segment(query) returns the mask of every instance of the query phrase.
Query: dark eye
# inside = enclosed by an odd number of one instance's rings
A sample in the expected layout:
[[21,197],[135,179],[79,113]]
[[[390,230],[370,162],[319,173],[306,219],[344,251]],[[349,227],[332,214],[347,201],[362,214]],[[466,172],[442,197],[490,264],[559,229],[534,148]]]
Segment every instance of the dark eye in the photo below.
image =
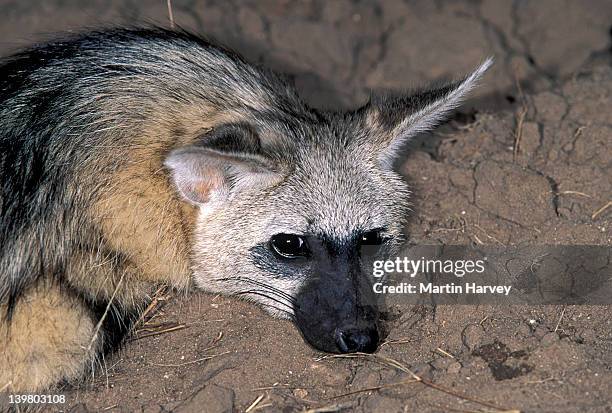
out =
[[359,244],[363,246],[368,245],[374,246],[381,245],[384,241],[380,230],[374,230],[362,233],[359,239]]
[[270,240],[270,246],[273,252],[279,257],[292,259],[295,258],[308,256],[310,252],[306,240],[301,236],[293,234],[276,234]]

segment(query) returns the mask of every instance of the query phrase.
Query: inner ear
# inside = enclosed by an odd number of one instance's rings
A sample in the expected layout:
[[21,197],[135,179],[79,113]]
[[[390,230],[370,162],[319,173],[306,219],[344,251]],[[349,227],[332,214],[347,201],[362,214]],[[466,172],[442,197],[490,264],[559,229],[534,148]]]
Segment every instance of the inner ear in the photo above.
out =
[[167,157],[164,164],[170,172],[172,180],[178,191],[184,199],[193,204],[200,205],[215,201],[221,201],[226,200],[238,193],[272,185],[282,179],[278,157],[273,158],[264,153],[259,136],[254,128],[247,124],[223,124],[203,133],[193,145],[173,150]]
[[260,154],[262,149],[260,137],[252,125],[245,123],[234,123],[230,124],[224,124],[217,126],[201,135],[197,145],[203,147],[225,153]]
[[406,96],[395,96],[372,99],[360,112],[365,115],[366,123],[374,132],[374,138],[371,143],[378,155],[379,161],[384,167],[389,167],[400,152],[403,145],[416,134],[430,130],[446,118],[449,113],[459,105],[467,94],[474,88],[481,77],[492,64],[492,59],[488,58],[477,69],[460,81],[436,88],[422,91]]

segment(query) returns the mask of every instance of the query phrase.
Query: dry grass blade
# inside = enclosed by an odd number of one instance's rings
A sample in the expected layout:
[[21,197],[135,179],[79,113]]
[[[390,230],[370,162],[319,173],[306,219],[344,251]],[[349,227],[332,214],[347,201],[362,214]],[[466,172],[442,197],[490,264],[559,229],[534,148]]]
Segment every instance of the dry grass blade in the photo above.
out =
[[567,190],[566,191],[562,191],[557,194],[564,195],[577,195],[589,198],[591,198],[593,197],[585,193],[579,191]]
[[486,230],[479,225],[475,223],[471,225],[473,226],[473,227],[479,230],[486,236],[491,240],[492,240],[503,246],[505,246],[505,244],[493,236],[489,234]]
[[438,347],[437,349],[436,347],[436,351],[450,358],[455,359],[455,357],[451,354],[442,349],[443,348]]
[[205,361],[230,353],[230,351],[228,351],[221,353],[207,356],[191,361],[182,363],[172,364],[151,363],[151,365],[161,367],[180,367],[188,365],[195,364],[200,362]]
[[499,407],[492,403],[485,401],[463,394],[459,393],[455,391],[426,380],[421,380],[422,383],[427,386],[455,397],[494,409],[496,413],[505,412],[520,412],[515,409],[507,409]]
[[366,388],[360,389],[339,395],[327,398],[327,400],[331,400],[336,399],[343,397],[366,392],[382,390],[383,389],[395,387],[412,383],[420,382],[420,380],[414,379],[409,379],[398,382],[377,386]]
[[143,339],[149,337],[167,333],[187,328],[187,325],[183,324],[180,324],[166,329],[139,335],[138,334],[129,341],[133,341]]
[[258,397],[257,397],[252,404],[248,406],[244,413],[248,413],[254,410],[258,404],[262,401],[265,396],[265,393],[263,393]]
[[609,201],[609,202],[594,212],[591,217],[592,219],[593,220],[594,220],[605,211],[610,207],[612,206],[612,201]]
[[470,402],[494,409],[497,412],[513,412],[517,410],[502,408],[492,403],[469,396],[447,388],[420,377],[399,361],[381,355],[361,353],[353,353],[351,354],[346,354],[325,356],[318,359],[319,360],[330,358],[364,358],[368,360],[378,362],[402,371],[412,376],[415,382],[417,381],[428,387]]
[[293,386],[292,388],[290,384],[283,384],[277,383],[271,386],[261,387],[251,389],[251,391],[273,390],[278,389],[295,389]]
[[410,375],[416,380],[421,382],[424,380],[416,374],[406,366],[400,362],[394,359],[392,359],[388,357],[380,355],[373,355],[377,358],[382,361],[389,366],[393,367]]
[[516,162],[520,151],[520,145],[522,137],[523,127],[525,119],[527,112],[527,108],[523,107],[519,113],[517,119],[517,125],[515,133],[515,139],[513,151],[513,161]]
[[444,411],[462,413],[521,413],[521,411],[513,409],[511,410],[502,411],[498,410],[481,410],[483,409],[475,410],[468,410],[452,408],[445,406],[444,408],[440,408],[440,411]]
[[170,28],[173,29],[175,28],[175,23],[174,18],[172,5],[172,1],[171,0],[167,0],[167,4],[168,14],[170,24]]
[[517,126],[515,132],[515,139],[513,151],[513,161],[516,162],[520,151],[520,145],[522,137],[523,127],[524,122],[528,111],[519,78],[518,70],[515,66],[514,71],[515,81],[518,92],[521,105],[521,109],[518,115],[517,120]]
[[344,404],[337,404],[325,406],[317,408],[307,409],[309,410],[304,411],[304,413],[332,413],[337,412],[348,409],[353,407],[353,403],[346,403]]
[[555,333],[558,329],[561,323],[564,316],[566,310],[566,306],[563,306],[563,308],[558,321],[555,327],[554,331]]
[[415,340],[413,339],[398,339],[394,340],[388,340],[383,342],[379,347],[380,348],[382,348],[384,346],[393,345],[408,344],[413,342]]
[[152,314],[161,307],[166,300],[167,289],[166,285],[161,287],[159,287],[153,295],[151,302],[143,312],[133,326],[132,331],[141,326],[145,324],[152,318]]
[[161,322],[159,323],[146,323],[143,327],[139,329],[136,333],[149,332],[153,332],[165,329],[166,328],[176,327],[179,324],[175,322]]
[[89,352],[94,344],[98,337],[98,334],[110,310],[113,303],[115,297],[122,284],[124,279],[125,273],[122,274],[113,292],[103,314],[100,319],[96,325],[91,339],[86,349]]
[[211,343],[214,347],[223,337],[223,331],[220,331],[216,337],[211,341]]

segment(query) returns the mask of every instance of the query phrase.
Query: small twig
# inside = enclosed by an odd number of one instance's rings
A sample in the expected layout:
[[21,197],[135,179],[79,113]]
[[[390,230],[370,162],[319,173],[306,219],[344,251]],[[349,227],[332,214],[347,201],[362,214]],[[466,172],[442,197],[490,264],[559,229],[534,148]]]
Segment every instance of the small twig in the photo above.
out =
[[295,389],[291,387],[290,384],[278,384],[278,383],[275,385],[263,387],[260,387],[252,389],[250,390],[253,391],[271,390],[283,388],[288,389]]
[[523,107],[518,115],[517,122],[517,127],[515,133],[515,140],[513,152],[513,161],[516,162],[520,149],[520,145],[522,137],[523,126],[527,112],[527,108]]
[[120,363],[123,361],[121,360],[119,360],[113,364],[109,369],[108,367],[108,371],[112,371],[114,368],[115,367]]
[[567,190],[568,191],[564,191],[558,192],[558,195],[568,195],[573,194],[583,196],[588,198],[592,198],[593,197],[585,193],[577,191]]
[[107,411],[115,408],[118,407],[118,404],[114,404],[114,405],[109,406],[103,409],[103,411]]
[[587,126],[579,126],[574,134],[574,139],[575,139],[581,135],[583,131],[586,127]]
[[566,310],[566,306],[563,306],[563,308],[561,314],[557,323],[555,327],[554,332],[556,332],[557,331],[562,320],[564,316],[564,314]]
[[442,354],[450,358],[455,359],[455,356],[447,352],[439,347],[435,350]]
[[500,241],[496,238],[491,235],[489,235],[480,225],[473,223],[475,224],[470,224],[474,227],[483,232],[483,234],[492,240],[503,246],[505,246],[505,244]]
[[333,413],[353,407],[353,403],[343,403],[345,404],[340,404],[330,405],[322,407],[310,409],[305,411],[304,413]]
[[448,394],[461,399],[492,408],[498,411],[514,411],[511,409],[502,408],[492,403],[469,396],[444,387],[420,377],[407,367],[398,361],[381,355],[361,353],[353,353],[351,354],[331,355],[320,358],[320,359],[331,358],[365,358],[372,361],[380,361],[387,365],[407,373],[412,376],[415,381],[419,381],[424,385],[431,388]]
[[594,212],[591,217],[592,219],[593,220],[594,220],[601,214],[611,206],[612,206],[612,201],[609,201],[609,202]]
[[548,377],[543,379],[531,381],[527,381],[523,384],[539,384],[547,382],[554,380],[557,380],[552,376]]
[[151,302],[144,311],[138,319],[133,325],[132,330],[136,329],[142,322],[143,325],[146,321],[146,318],[154,309],[160,301],[158,296],[160,295],[162,291],[167,287],[163,286],[158,288],[158,290],[153,294],[153,298]]
[[500,408],[494,404],[481,400],[459,393],[447,388],[438,385],[430,381],[422,380],[423,384],[429,387],[448,394],[464,400],[466,400],[478,404],[492,408],[502,412],[512,412],[517,410]]
[[108,389],[110,388],[108,370],[105,358],[103,351],[101,355],[105,372],[106,380],[106,388]]
[[192,361],[181,363],[176,364],[172,364],[150,363],[151,365],[159,367],[180,367],[188,365],[195,364],[200,362],[209,360],[222,355],[229,354],[230,350],[225,352],[213,355],[206,356]]
[[177,325],[179,325],[175,322],[166,322],[154,323],[147,322],[145,325],[138,329],[136,333],[144,332],[146,331],[150,332],[153,331],[157,331],[163,328],[169,327],[173,327]]
[[162,334],[178,330],[183,329],[187,327],[185,324],[181,324],[167,329],[149,333],[134,337],[129,341],[131,341],[140,340],[145,338]]
[[386,345],[406,344],[412,343],[415,340],[411,339],[398,339],[394,340],[387,340],[382,343],[379,347],[382,347]]
[[12,385],[12,381],[9,381],[9,382],[5,384],[1,389],[0,387],[0,392],[2,392],[9,388]]
[[175,24],[172,6],[172,0],[167,0],[168,15],[170,23],[170,28],[173,29],[175,28]]
[[520,145],[522,137],[523,126],[528,109],[525,103],[525,99],[524,97],[516,67],[515,66],[514,71],[515,81],[521,103],[522,108],[518,115],[517,121],[517,125],[515,133],[515,139],[513,151],[513,161],[516,162],[519,154],[520,149]]
[[261,395],[257,397],[251,405],[249,405],[245,411],[245,413],[248,413],[252,411],[261,401],[265,396],[265,393],[262,393]]
[[109,312],[115,297],[124,279],[125,272],[123,272],[118,283],[117,284],[113,292],[102,316],[98,322],[94,329],[93,335],[86,349],[88,353],[91,349],[98,336],[100,330],[105,319]]
[[420,381],[413,378],[414,379],[409,379],[398,382],[377,386],[366,388],[361,389],[353,391],[339,395],[327,398],[327,400],[331,400],[343,397],[361,393],[372,391],[376,391],[384,389],[412,383],[416,383]]
[[210,343],[211,344],[214,346],[215,345],[222,339],[223,335],[223,331],[220,331],[218,334]]
[[480,410],[470,410],[458,409],[446,406],[444,407],[445,408],[440,410],[444,411],[462,413],[522,413],[518,410],[514,410],[516,409],[506,411],[494,410],[496,411],[478,409]]

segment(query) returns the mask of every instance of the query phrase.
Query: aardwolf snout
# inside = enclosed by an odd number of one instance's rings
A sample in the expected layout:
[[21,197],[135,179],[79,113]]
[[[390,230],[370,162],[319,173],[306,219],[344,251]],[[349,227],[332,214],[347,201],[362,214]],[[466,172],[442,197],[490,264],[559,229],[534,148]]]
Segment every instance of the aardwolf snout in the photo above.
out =
[[379,312],[375,297],[369,281],[362,274],[350,275],[342,275],[337,273],[333,275],[324,274],[306,284],[297,297],[295,315],[297,325],[305,339],[316,348],[323,351],[334,353],[373,352],[377,349],[379,341]]
[[349,327],[337,329],[335,335],[335,339],[338,350],[342,353],[352,353],[356,352],[373,353],[378,347],[379,336],[377,327],[375,326],[368,328]]

